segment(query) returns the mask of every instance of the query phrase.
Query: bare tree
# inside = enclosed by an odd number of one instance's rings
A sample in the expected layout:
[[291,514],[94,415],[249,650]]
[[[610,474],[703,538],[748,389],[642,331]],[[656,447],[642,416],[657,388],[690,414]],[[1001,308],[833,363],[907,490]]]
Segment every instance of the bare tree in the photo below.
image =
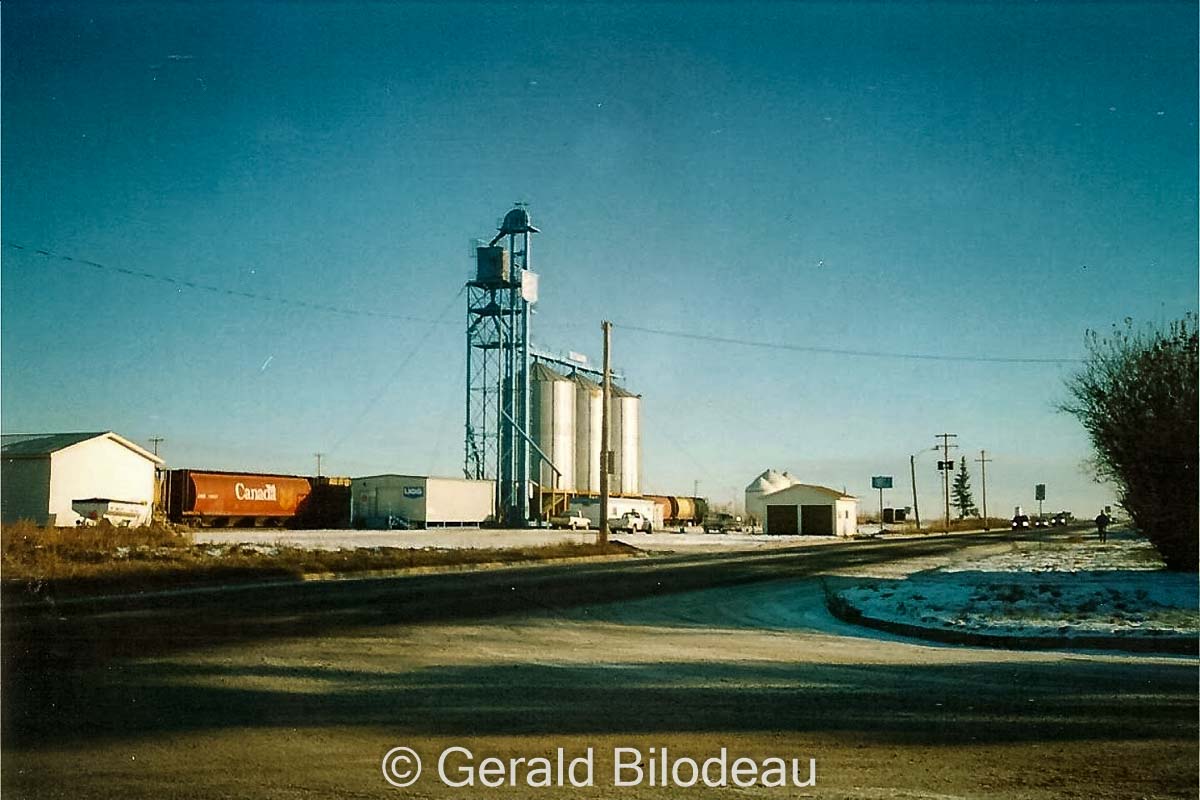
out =
[[1198,571],[1198,414],[1198,344],[1196,315],[1191,313],[1161,329],[1136,326],[1128,319],[1104,337],[1093,331],[1087,333],[1088,358],[1081,370],[1066,382],[1071,399],[1060,407],[1079,419],[1089,436],[1096,454],[1096,478],[1116,485],[1122,506],[1128,511],[1138,529],[1156,546],[1170,570]]

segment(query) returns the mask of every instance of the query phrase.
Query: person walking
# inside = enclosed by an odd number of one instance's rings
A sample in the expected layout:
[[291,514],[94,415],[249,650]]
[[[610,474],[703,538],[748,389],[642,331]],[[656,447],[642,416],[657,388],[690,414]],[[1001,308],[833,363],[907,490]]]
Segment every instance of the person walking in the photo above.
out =
[[1099,514],[1095,519],[1095,523],[1098,531],[1100,541],[1103,543],[1107,541],[1107,528],[1111,520],[1103,510]]

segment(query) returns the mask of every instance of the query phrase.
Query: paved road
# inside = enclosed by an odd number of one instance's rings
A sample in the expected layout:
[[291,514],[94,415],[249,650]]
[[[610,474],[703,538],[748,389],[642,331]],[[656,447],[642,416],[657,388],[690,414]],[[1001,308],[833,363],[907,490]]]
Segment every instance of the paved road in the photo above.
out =
[[[725,747],[740,755],[817,758],[819,782],[814,790],[752,788],[743,793],[774,797],[1015,797],[1196,797],[1196,659],[1105,654],[1021,653],[938,646],[875,635],[830,620],[822,609],[819,573],[1003,542],[1002,535],[854,543],[802,550],[678,556],[621,563],[515,569],[486,573],[251,589],[169,598],[112,600],[5,620],[5,718],[3,790],[15,797],[225,797],[404,796],[428,798],[646,798],[729,797],[731,789],[612,788],[605,775],[613,746],[662,747],[699,758]],[[428,759],[452,744],[480,753],[519,757],[596,748],[597,787],[571,790],[447,788],[426,774],[414,789],[398,793],[383,783],[378,762],[386,750],[404,743]]]
[[712,587],[814,575],[838,568],[955,552],[969,546],[1006,541],[1010,534],[1002,533],[917,537],[911,539],[837,542],[818,547],[779,548],[754,551],[671,554],[615,562],[541,565],[497,570],[327,582],[254,584],[207,591],[125,596],[6,609],[3,632],[8,658],[95,663],[111,656],[136,655],[222,641],[362,625],[492,616],[542,608],[560,608]]

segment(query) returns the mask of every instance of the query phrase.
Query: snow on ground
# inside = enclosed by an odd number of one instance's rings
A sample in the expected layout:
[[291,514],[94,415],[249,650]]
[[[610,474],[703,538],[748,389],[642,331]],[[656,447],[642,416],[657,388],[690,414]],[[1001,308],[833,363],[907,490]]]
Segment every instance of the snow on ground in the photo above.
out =
[[837,589],[837,595],[868,618],[933,628],[1013,636],[1054,637],[1125,635],[1146,636],[1200,636],[1197,575],[1168,573],[1149,541],[1129,531],[1117,531],[1105,543],[1079,534],[1055,537],[1041,542],[1013,542],[1005,551],[974,557],[937,569],[916,572],[901,580],[859,580],[855,585]]
[[[236,544],[271,547],[285,546],[326,550],[365,548],[437,549],[527,547],[568,543],[595,543],[597,531],[530,529],[503,530],[468,528],[450,528],[404,531],[235,529],[207,528],[194,531],[192,537],[197,544],[229,545]],[[644,550],[695,552],[828,544],[846,540],[835,537],[794,536],[769,536],[743,533],[707,534],[695,528],[685,533],[614,534],[610,538]]]

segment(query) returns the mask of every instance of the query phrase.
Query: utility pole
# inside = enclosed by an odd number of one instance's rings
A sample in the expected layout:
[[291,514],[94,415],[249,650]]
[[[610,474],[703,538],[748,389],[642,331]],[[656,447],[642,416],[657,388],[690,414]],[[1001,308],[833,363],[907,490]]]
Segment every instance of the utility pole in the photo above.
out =
[[953,448],[957,448],[957,444],[951,444],[949,440],[957,437],[957,434],[945,433],[935,435],[935,438],[942,438],[942,447],[944,459],[943,466],[944,499],[945,511],[945,532],[949,534],[950,526],[950,474],[951,470],[949,455],[949,449]]
[[921,532],[921,527],[917,495],[915,472],[915,454],[910,454],[910,470],[912,486],[913,507],[917,531]]
[[322,473],[321,470],[322,458],[324,454],[320,452],[313,453],[316,458],[316,473],[317,477],[321,477]]
[[609,494],[609,474],[611,466],[610,433],[611,362],[610,357],[611,321],[602,321],[603,341],[603,363],[601,439],[600,470],[600,511],[598,540],[602,546],[608,544],[609,523],[608,516]]
[[982,510],[985,531],[991,530],[988,519],[986,493],[986,464],[993,460],[986,458],[986,450],[980,450],[980,458],[975,460],[981,465]]
[[155,436],[157,437],[152,437],[148,440],[152,443],[153,449],[153,453],[156,457],[158,454],[158,450],[159,444],[165,441],[164,437]]

